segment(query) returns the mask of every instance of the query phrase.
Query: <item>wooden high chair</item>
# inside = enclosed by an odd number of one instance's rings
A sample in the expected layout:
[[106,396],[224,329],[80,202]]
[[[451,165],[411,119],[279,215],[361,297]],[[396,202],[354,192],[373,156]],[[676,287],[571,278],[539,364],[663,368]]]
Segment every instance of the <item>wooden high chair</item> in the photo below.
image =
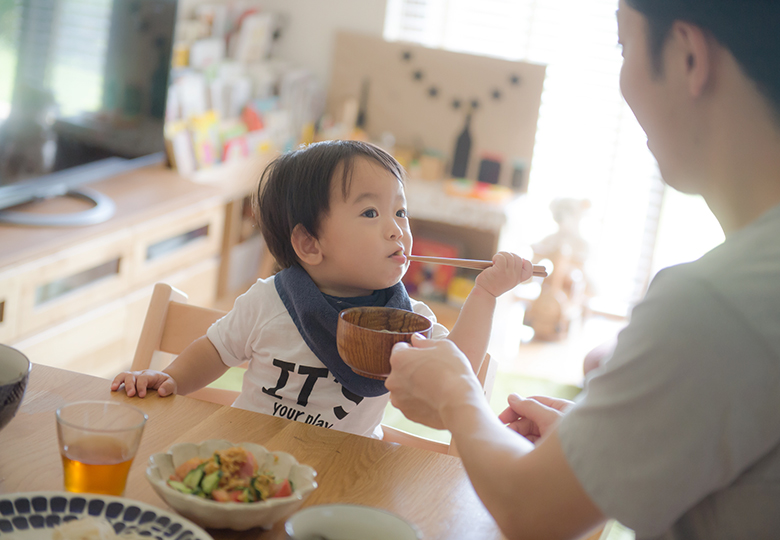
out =
[[[196,306],[187,304],[187,294],[165,283],[157,283],[154,287],[153,293],[133,360],[131,370],[136,371],[151,368],[154,353],[160,352],[178,355],[194,340],[204,335],[211,324],[226,314],[224,311]],[[383,440],[447,454],[457,455],[453,445],[414,435],[399,429],[383,424],[384,435]],[[187,395],[190,397],[230,406],[238,396],[240,392],[210,387],[206,386]],[[498,364],[487,354],[478,375],[485,391],[486,397],[490,397]]]

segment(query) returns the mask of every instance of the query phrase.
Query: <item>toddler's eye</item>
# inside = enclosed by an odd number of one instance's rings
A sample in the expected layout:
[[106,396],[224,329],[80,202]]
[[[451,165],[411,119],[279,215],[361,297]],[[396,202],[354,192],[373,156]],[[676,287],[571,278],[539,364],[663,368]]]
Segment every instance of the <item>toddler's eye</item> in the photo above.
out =
[[378,212],[374,209],[368,209],[361,214],[362,216],[372,218],[378,217]]
[[400,218],[404,218],[408,217],[407,210],[405,209],[401,209],[397,211],[396,216]]

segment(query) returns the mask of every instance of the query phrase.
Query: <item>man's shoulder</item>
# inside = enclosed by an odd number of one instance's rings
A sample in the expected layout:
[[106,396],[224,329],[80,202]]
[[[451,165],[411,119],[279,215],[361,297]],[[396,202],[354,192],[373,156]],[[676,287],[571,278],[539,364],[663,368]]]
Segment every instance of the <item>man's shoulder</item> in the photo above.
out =
[[750,225],[732,235],[725,241],[694,261],[673,266],[659,271],[654,281],[654,285],[673,295],[677,294],[682,290],[701,289],[734,301],[754,296],[758,298],[774,296],[780,297],[780,289],[774,285],[780,278],[780,207],[769,212]]

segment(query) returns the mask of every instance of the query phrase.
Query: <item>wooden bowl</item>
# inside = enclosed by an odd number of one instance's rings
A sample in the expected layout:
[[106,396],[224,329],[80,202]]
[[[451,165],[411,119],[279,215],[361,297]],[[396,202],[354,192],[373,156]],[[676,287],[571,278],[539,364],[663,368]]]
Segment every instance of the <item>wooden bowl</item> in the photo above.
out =
[[393,345],[401,341],[410,342],[413,334],[419,333],[430,339],[433,324],[428,318],[410,311],[384,307],[356,307],[340,311],[337,327],[337,345],[340,356],[355,373],[366,377],[383,380],[390,374],[390,356]]

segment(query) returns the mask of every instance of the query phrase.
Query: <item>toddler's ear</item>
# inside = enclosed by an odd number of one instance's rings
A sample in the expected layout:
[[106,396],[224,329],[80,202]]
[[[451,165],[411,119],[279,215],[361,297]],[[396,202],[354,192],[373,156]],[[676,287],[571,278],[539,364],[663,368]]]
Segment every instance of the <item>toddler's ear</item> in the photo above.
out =
[[291,237],[291,242],[294,250],[300,261],[309,265],[317,265],[322,259],[322,253],[317,239],[309,233],[302,224],[297,224],[294,228]]

